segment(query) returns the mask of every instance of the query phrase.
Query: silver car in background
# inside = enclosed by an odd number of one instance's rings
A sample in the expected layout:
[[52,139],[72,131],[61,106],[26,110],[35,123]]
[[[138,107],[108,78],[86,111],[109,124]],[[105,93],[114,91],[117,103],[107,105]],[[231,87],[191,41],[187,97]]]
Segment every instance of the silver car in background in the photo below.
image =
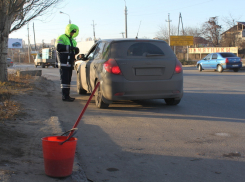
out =
[[13,65],[13,60],[12,62],[11,58],[7,58],[7,62],[5,63],[7,63],[7,67],[12,67]]
[[182,66],[170,47],[165,41],[148,39],[111,39],[109,40],[102,40],[96,43],[90,50],[87,55],[83,55],[79,56],[82,61],[77,68],[77,93],[82,94],[91,93],[95,87],[96,83],[100,81],[100,85],[95,93],[95,102],[98,108],[107,108],[112,101],[125,100],[161,99],[164,99],[167,105],[177,105],[180,101],[183,95],[183,73]]

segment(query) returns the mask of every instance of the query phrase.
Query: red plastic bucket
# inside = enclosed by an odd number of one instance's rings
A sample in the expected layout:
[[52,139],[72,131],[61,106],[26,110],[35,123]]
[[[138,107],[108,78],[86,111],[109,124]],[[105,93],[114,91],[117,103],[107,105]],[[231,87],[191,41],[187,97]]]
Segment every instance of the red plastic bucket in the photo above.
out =
[[45,171],[46,175],[53,177],[64,177],[68,176],[72,174],[73,165],[74,161],[76,146],[77,142],[77,138],[72,137],[66,142],[61,145],[59,144],[61,143],[67,139],[67,136],[48,136],[50,137],[46,137],[42,138],[42,142],[43,152]]

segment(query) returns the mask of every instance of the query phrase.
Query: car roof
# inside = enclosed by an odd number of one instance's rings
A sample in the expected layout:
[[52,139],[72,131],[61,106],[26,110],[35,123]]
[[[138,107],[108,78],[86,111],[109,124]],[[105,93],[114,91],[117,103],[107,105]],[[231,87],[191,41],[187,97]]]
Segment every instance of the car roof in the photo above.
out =
[[103,39],[97,42],[103,41],[110,42],[123,42],[132,41],[139,42],[143,41],[147,42],[151,41],[152,43],[152,41],[157,42],[163,42],[167,43],[163,40],[149,39],[142,39],[128,38],[117,38],[113,39]]
[[[209,53],[211,54],[215,54],[218,53],[216,54],[225,53],[231,53],[233,52],[215,52],[213,53]],[[233,53],[233,54],[234,54],[235,53]]]

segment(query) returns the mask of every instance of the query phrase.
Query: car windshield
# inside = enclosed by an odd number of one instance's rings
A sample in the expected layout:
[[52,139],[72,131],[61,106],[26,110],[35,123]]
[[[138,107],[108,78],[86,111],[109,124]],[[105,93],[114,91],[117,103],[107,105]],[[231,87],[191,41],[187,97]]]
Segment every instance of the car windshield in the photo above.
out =
[[231,53],[220,53],[220,54],[223,58],[230,57],[237,57],[235,54]]

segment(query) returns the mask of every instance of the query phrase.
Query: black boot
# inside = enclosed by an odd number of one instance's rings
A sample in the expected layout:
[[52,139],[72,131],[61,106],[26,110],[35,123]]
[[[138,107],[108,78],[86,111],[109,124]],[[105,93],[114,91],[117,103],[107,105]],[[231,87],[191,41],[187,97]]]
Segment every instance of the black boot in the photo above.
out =
[[65,98],[63,96],[62,99],[63,101],[72,102],[76,99],[74,98],[72,98],[69,96]]

